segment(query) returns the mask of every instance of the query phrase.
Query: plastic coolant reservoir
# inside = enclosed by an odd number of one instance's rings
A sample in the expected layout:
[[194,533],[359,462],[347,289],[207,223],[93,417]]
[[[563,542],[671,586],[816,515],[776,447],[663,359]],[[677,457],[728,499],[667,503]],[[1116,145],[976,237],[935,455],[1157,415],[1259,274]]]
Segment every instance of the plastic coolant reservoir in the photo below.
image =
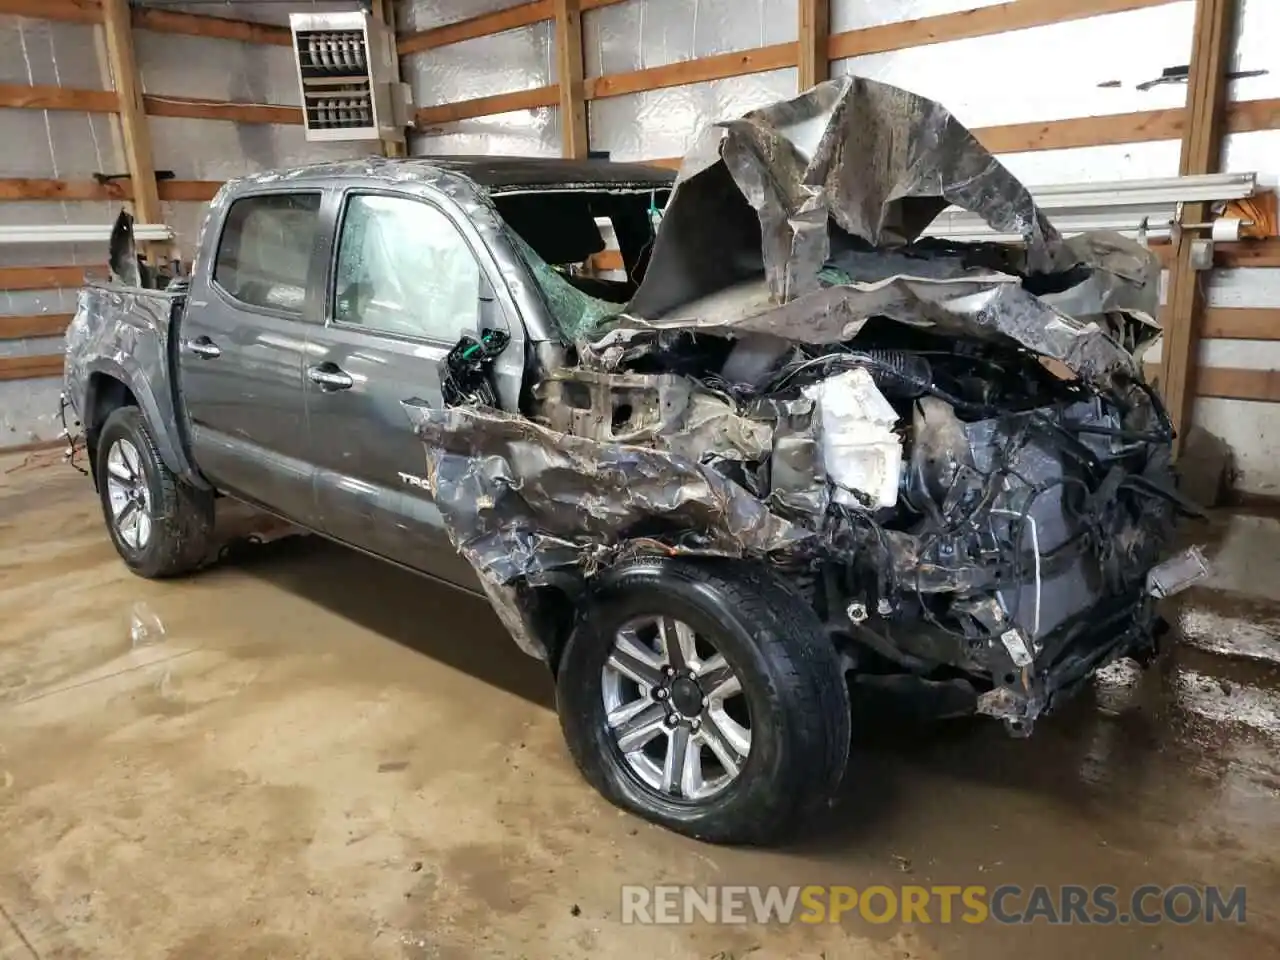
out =
[[902,460],[902,444],[892,429],[898,418],[893,408],[877,388],[871,376],[865,369],[856,368],[805,388],[804,393],[816,402],[820,425],[820,441],[825,471],[837,488],[832,500],[847,505],[858,505],[858,499],[851,491],[863,493],[875,507],[890,507],[897,503]]

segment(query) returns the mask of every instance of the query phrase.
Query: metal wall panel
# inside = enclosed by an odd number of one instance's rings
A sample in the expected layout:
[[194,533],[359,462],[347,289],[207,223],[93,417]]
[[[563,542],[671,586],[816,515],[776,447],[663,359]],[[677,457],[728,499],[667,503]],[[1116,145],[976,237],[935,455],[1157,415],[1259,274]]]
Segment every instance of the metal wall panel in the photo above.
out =
[[[584,15],[584,59],[588,76],[637,70],[734,51],[796,40],[798,17],[796,0],[631,0],[622,4],[590,11]],[[607,151],[616,161],[681,156],[701,129],[719,119],[735,116],[778,99],[794,96],[798,84],[795,68],[595,100],[588,105],[590,147],[594,150]]]
[[307,142],[301,125],[263,124],[184,118],[151,117],[149,121],[153,146],[154,163],[157,169],[173,171],[178,179],[223,180],[271,168],[296,166],[327,160],[367,155],[371,149],[367,142]]
[[[502,33],[470,40],[401,58],[402,77],[411,87],[413,105],[421,107],[541,87],[556,82],[554,27],[550,20]],[[552,108],[535,108],[444,124],[411,136],[409,145],[412,155],[484,153],[553,156],[560,154],[559,112]],[[514,5],[496,0],[418,0],[400,5],[401,32],[429,28]]]
[[583,17],[585,70],[588,76],[631,71],[702,57],[792,41],[797,39],[798,21],[797,0],[629,0],[625,3],[588,12]]
[[1039,185],[1178,176],[1181,147],[1180,140],[1169,140],[1004,154],[998,158],[1026,185]]
[[396,15],[398,28],[401,33],[417,32],[490,13],[522,4],[528,0],[399,0],[396,5]]
[[1232,69],[1238,71],[1265,70],[1266,75],[1234,81],[1230,88],[1230,97],[1235,100],[1266,99],[1280,97],[1280,58],[1277,54],[1277,41],[1280,36],[1280,3],[1275,0],[1238,0],[1240,6],[1238,14],[1235,54],[1232,61]]
[[642,160],[683,155],[699,131],[719,119],[733,117],[774,101],[795,95],[798,80],[796,68],[786,69],[598,100],[588,104],[590,145],[593,150],[609,151],[613,160]]
[[1000,3],[1006,0],[831,0],[831,32],[841,32],[884,24],[975,9]]
[[853,73],[899,86],[943,103],[966,125],[974,127],[1091,116],[1182,106],[1186,95],[1186,84],[1161,84],[1142,92],[1137,86],[1158,77],[1164,68],[1189,63],[1193,28],[1194,2],[1183,0],[1166,5],[999,34],[840,60],[833,64],[833,73]]
[[411,85],[414,106],[423,107],[544,86],[555,82],[554,30],[550,20],[514,30],[449,45],[404,58],[401,62],[402,78]]
[[410,152],[413,156],[486,154],[535,156],[561,156],[561,141],[558,108],[536,108],[477,118],[438,126],[410,137]]
[[[117,164],[112,119],[109,115],[54,111],[0,109],[0,136],[4,145],[0,152],[0,177],[85,178],[97,171],[112,171]],[[93,26],[45,21],[5,15],[0,17],[0,83],[46,85],[101,90],[104,86]]]
[[301,102],[298,78],[292,51],[288,47],[258,44],[214,38],[167,34],[139,30],[134,33],[135,53],[145,93],[155,95],[295,106]]
[[1224,142],[1223,171],[1228,172],[1258,172],[1263,183],[1273,189],[1280,186],[1280,130],[1269,130],[1229,135]]
[[0,381],[0,448],[40,441],[56,439],[62,430],[58,415],[58,405],[62,384],[58,378]]

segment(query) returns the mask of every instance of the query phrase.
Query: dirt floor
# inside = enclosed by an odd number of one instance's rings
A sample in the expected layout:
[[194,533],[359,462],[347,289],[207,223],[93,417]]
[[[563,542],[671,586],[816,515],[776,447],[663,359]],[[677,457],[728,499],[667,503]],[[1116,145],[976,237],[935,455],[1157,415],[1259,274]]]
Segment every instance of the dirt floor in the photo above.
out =
[[[995,723],[960,723],[906,734],[881,715],[859,722],[842,801],[784,851],[723,850],[685,840],[615,811],[581,782],[562,745],[544,667],[518,653],[484,603],[310,537],[281,539],[184,581],[153,584],[130,575],[112,552],[90,484],[51,456],[0,460],[0,958],[325,958],[865,958],[1234,957],[1277,955],[1280,931],[1280,523],[1261,517],[1218,523],[1210,536],[1221,560],[1214,588],[1196,588],[1171,610],[1180,643],[1167,663],[1144,674],[1120,665],[1025,740],[1010,740]],[[1246,885],[1246,923],[1080,926],[869,923],[853,914],[838,925],[638,926],[620,923],[620,886],[663,884],[979,884]]]

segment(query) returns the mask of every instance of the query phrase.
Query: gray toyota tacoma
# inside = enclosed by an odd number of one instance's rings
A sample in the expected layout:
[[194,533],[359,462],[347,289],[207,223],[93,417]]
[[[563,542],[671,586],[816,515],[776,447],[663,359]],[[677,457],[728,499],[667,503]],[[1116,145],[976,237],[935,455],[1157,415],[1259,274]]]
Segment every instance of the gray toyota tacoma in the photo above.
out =
[[[872,684],[931,696],[945,714],[989,714],[1017,734],[1114,658],[1151,659],[1160,629],[1153,603],[1204,573],[1198,553],[1163,559],[1182,502],[1170,464],[1171,423],[1142,373],[1141,352],[1157,335],[1159,261],[1141,244],[1113,234],[1061,238],[1022,185],[939,105],[894,88],[849,76],[705,131],[675,178],[650,166],[491,157],[352,161],[256,175],[228,183],[212,203],[189,276],[165,276],[136,257],[123,221],[112,249],[113,280],[85,287],[67,337],[65,399],[81,429],[112,541],[129,568],[148,578],[192,572],[208,555],[217,497],[232,496],[342,543],[487,597],[521,648],[551,666],[565,739],[584,776],[612,802],[683,833],[715,842],[773,842],[832,798],[844,774],[851,732],[850,692]],[[1021,243],[953,243],[930,237],[929,226],[954,205]],[[617,236],[618,280],[585,268]]]

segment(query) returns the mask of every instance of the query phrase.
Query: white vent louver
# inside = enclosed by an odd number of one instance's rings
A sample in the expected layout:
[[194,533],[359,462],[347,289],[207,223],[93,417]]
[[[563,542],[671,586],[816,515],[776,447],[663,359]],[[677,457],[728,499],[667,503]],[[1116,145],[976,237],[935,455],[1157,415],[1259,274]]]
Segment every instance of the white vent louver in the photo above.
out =
[[306,139],[313,141],[403,140],[404,113],[402,87],[395,79],[395,55],[393,41],[385,25],[361,11],[325,13],[296,13],[290,15],[294,52],[302,95]]

